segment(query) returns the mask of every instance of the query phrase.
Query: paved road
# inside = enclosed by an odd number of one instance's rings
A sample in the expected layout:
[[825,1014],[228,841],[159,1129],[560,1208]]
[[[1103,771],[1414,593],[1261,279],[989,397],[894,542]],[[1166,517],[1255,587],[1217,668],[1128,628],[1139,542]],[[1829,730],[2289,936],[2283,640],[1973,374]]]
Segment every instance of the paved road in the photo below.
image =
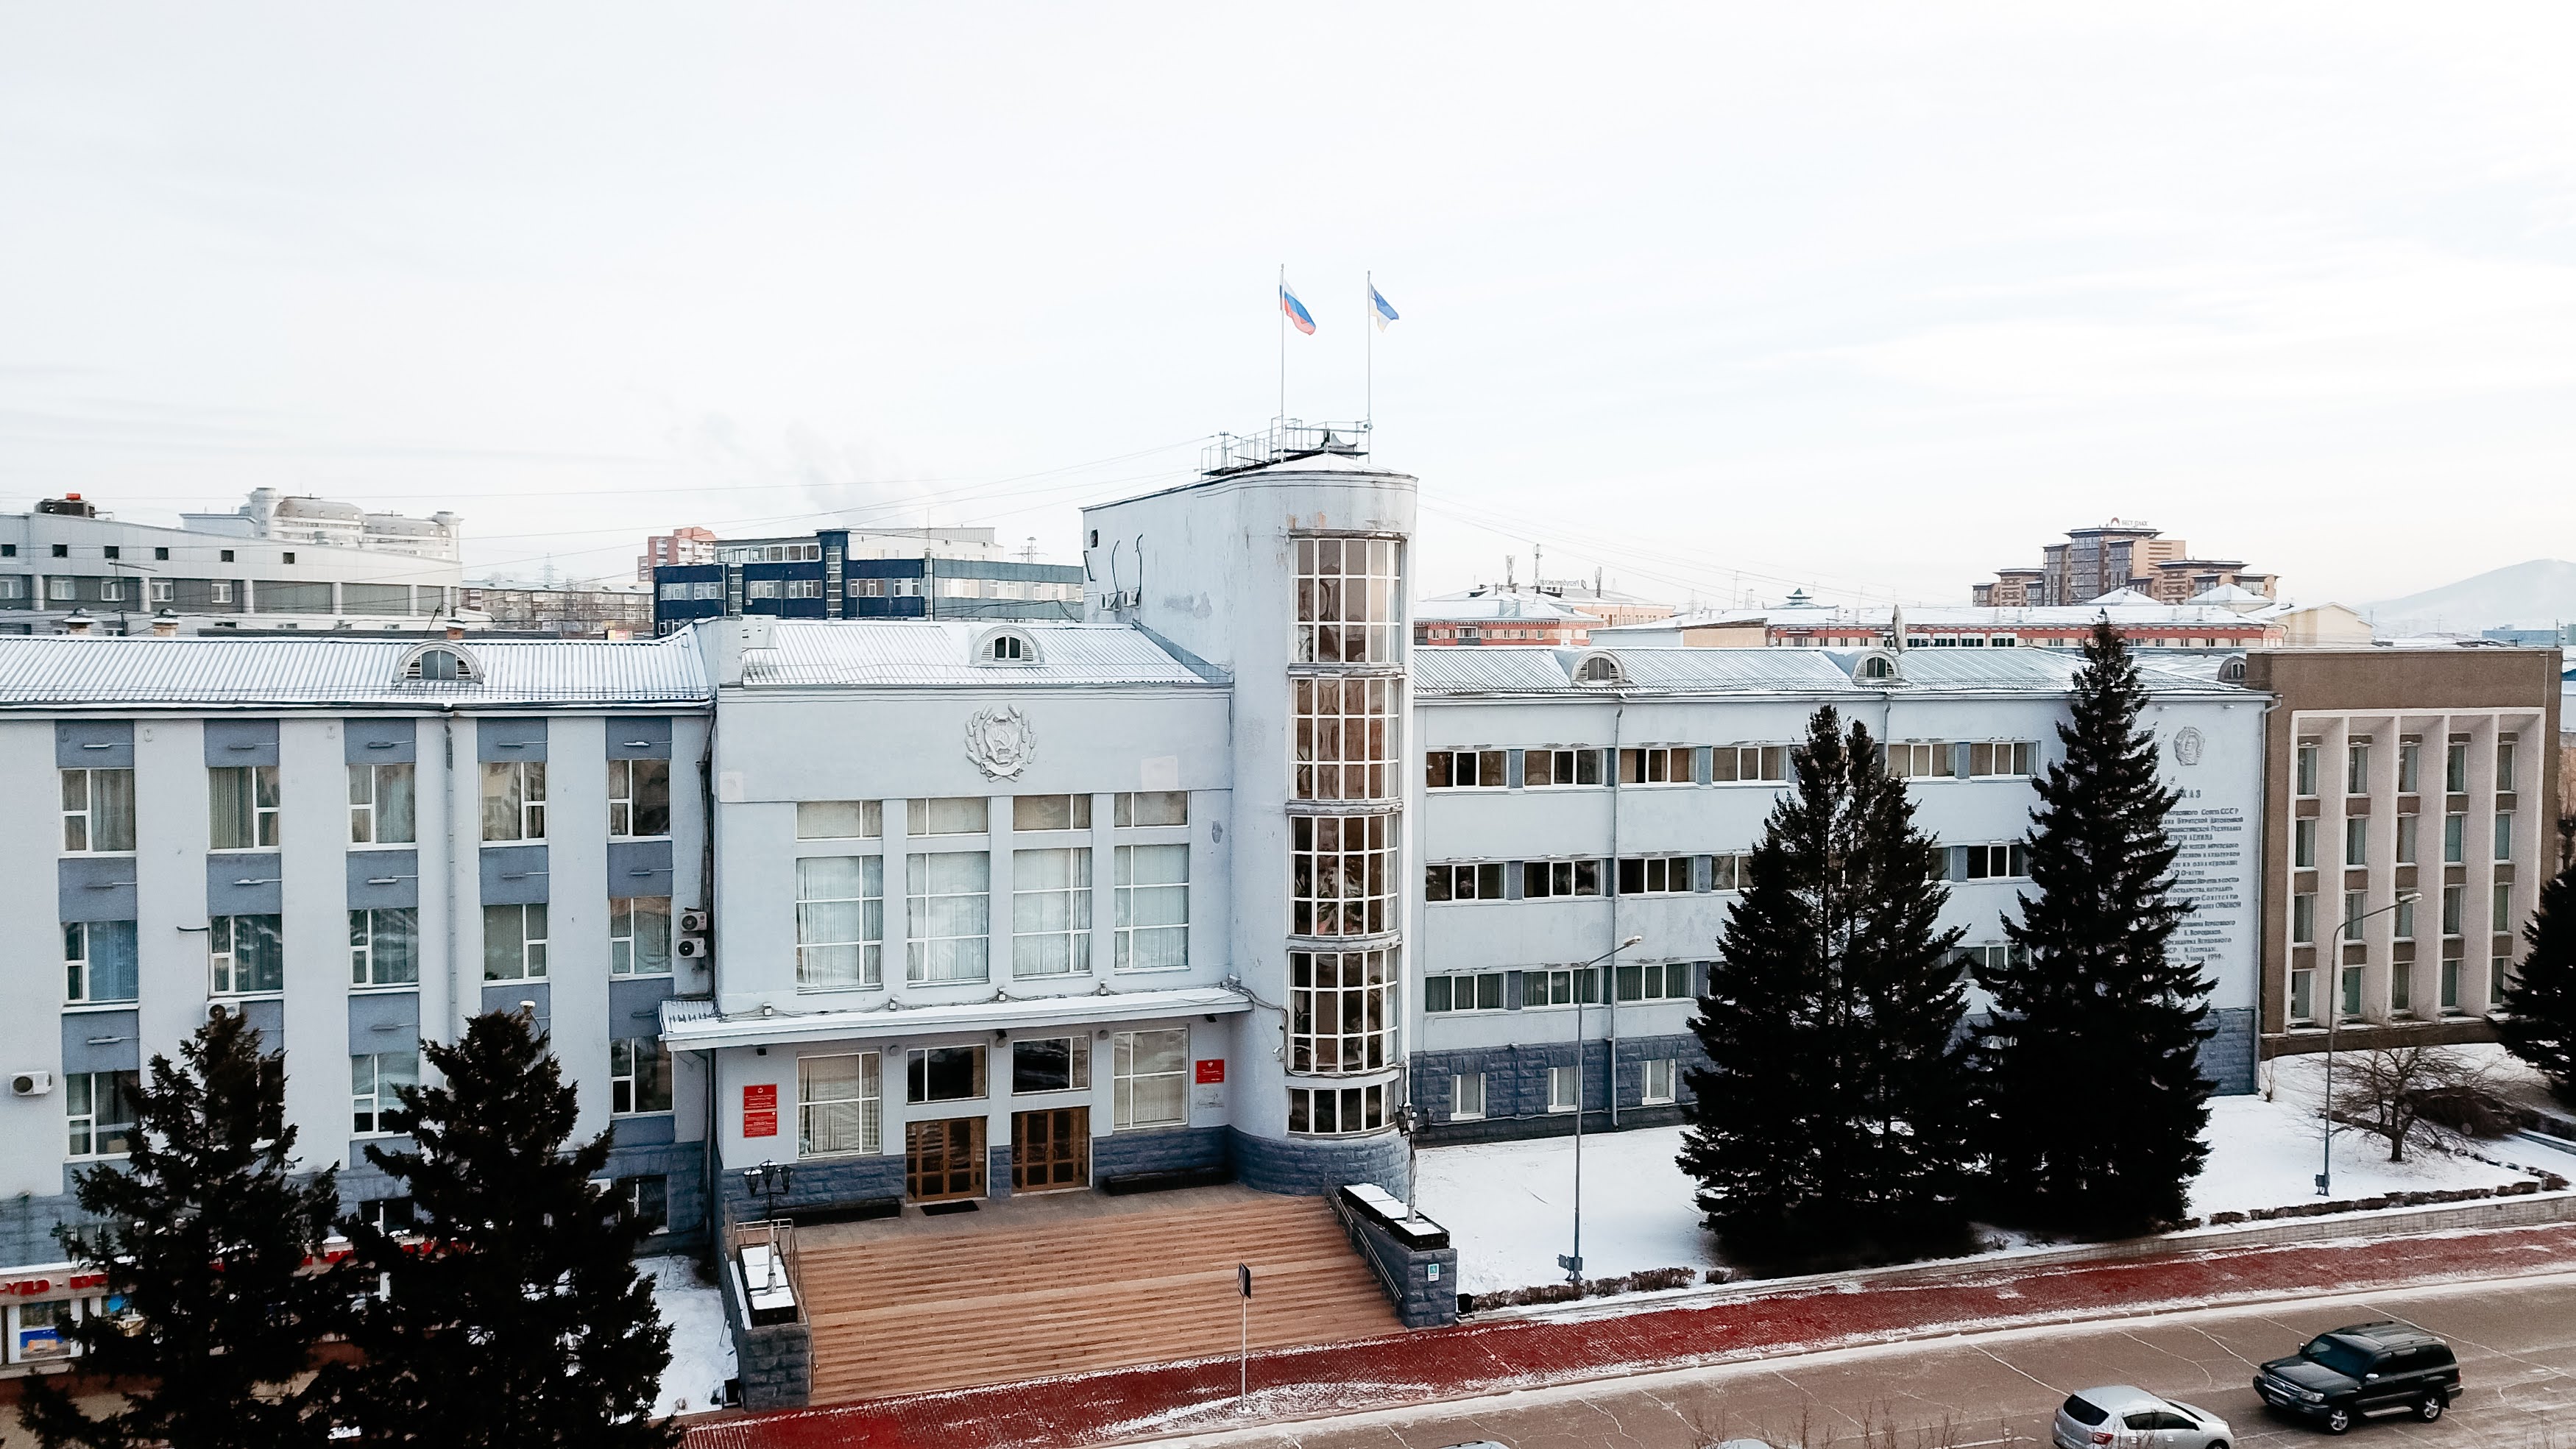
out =
[[2242,1447],[2324,1442],[2323,1433],[2266,1416],[2249,1385],[2254,1362],[2290,1351],[2312,1333],[2377,1317],[2404,1317],[2445,1336],[2461,1355],[2466,1391],[2445,1420],[2431,1427],[2400,1419],[2370,1422],[2344,1443],[2400,1446],[2477,1445],[2484,1449],[2576,1449],[2576,1273],[2169,1314],[2094,1325],[2039,1327],[1631,1377],[1167,1442],[1234,1449],[1427,1449],[1485,1439],[1516,1449],[1692,1449],[1737,1435],[1808,1449],[1968,1449],[1972,1446],[2046,1445],[2048,1418],[2066,1393],[2095,1384],[2132,1382],[2215,1411],[2231,1421]]

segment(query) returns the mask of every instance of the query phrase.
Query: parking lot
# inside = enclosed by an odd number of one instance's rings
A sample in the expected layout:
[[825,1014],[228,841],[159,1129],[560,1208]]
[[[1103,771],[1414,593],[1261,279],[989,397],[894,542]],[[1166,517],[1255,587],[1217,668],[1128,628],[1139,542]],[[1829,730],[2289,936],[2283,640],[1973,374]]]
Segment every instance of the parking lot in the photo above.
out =
[[2256,1362],[2290,1352],[2313,1333],[2382,1316],[2408,1319],[2446,1337],[2460,1355],[2466,1391],[2445,1419],[2434,1426],[2387,1418],[2361,1425],[2345,1443],[2400,1445],[2478,1445],[2485,1449],[2576,1449],[2576,1272],[2062,1326],[2038,1327],[1630,1377],[1166,1442],[1254,1449],[1428,1449],[1486,1439],[1516,1449],[1690,1449],[1739,1436],[1808,1449],[1937,1449],[2046,1444],[2050,1414],[2067,1392],[2124,1381],[2213,1410],[2231,1421],[2237,1446],[2324,1442],[2323,1432],[2267,1416],[2249,1385]]

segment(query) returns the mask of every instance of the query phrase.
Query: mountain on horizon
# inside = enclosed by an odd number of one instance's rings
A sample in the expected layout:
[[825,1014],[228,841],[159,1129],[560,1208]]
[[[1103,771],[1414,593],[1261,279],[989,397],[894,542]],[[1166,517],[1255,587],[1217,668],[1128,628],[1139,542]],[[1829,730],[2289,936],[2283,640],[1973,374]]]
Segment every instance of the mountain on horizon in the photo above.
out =
[[2576,563],[2552,559],[2536,559],[2490,571],[2440,587],[2364,606],[2362,611],[2380,633],[2438,632],[2473,633],[2488,628],[2576,621]]

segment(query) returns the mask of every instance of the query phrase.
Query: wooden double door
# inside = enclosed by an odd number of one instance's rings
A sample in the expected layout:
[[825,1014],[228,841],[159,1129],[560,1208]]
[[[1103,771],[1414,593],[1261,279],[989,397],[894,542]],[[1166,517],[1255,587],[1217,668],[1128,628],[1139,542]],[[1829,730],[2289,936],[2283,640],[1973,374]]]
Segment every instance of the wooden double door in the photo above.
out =
[[1018,1112],[1013,1117],[1013,1191],[1023,1194],[1088,1186],[1090,1133],[1087,1107]]
[[984,1197],[986,1190],[986,1121],[980,1117],[906,1123],[907,1193],[916,1202],[935,1202]]

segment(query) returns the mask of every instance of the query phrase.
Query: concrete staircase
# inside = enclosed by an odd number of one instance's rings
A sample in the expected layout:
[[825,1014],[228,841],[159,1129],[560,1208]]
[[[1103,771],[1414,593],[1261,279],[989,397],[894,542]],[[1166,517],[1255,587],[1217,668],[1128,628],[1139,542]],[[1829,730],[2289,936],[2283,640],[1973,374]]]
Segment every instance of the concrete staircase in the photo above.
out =
[[1250,1338],[1255,1349],[1338,1341],[1403,1331],[1385,1294],[1322,1200],[1222,1190],[1170,1194],[1168,1206],[1129,1198],[1106,1210],[1021,1216],[1005,1211],[882,1225],[895,1231],[802,1246],[799,1271],[812,1340],[811,1403],[822,1404],[1232,1353],[1238,1342],[1237,1263],[1248,1263],[1256,1275]]

